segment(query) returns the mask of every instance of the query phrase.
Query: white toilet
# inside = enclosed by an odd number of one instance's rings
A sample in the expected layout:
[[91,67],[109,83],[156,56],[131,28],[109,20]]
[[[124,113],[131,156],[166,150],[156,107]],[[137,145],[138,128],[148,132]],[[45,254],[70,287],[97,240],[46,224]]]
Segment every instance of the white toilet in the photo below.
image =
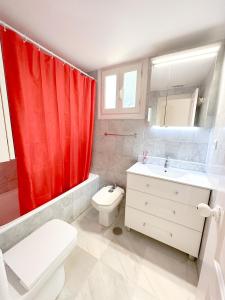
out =
[[48,222],[32,233],[9,250],[2,256],[1,250],[0,252],[0,300],[55,300],[63,288],[65,280],[64,261],[74,248],[77,238],[77,232],[75,228],[66,222],[56,219],[55,219]]
[[110,226],[115,220],[116,216],[118,212],[118,206],[120,203],[124,195],[124,190],[121,188],[117,186],[107,186],[105,187],[104,187],[100,190],[92,197],[92,201],[91,202],[93,206],[97,210],[99,211],[99,223],[104,226]]

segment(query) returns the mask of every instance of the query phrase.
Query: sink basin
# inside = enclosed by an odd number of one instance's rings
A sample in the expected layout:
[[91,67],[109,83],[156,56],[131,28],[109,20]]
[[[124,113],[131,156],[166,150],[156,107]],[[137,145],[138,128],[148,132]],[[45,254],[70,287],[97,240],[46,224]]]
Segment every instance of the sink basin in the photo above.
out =
[[175,178],[183,177],[183,176],[187,175],[187,171],[185,170],[173,168],[165,168],[162,166],[158,166],[150,164],[146,164],[145,167],[147,167],[151,175],[154,176],[155,174],[155,176]]
[[208,177],[205,173],[183,169],[174,168],[169,166],[168,168],[164,168],[164,166],[156,165],[148,163],[144,164],[140,162],[137,162],[131,167],[126,172],[131,173],[163,179],[179,183],[186,184],[193,186],[196,186],[209,189],[212,189],[212,184],[209,182]]

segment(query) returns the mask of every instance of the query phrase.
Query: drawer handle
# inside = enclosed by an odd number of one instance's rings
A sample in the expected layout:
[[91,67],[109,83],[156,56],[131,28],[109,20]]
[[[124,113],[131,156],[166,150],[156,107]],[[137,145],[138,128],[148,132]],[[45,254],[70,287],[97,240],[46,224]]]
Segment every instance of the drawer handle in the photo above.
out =
[[147,200],[145,203],[145,206],[149,205],[148,204]]
[[150,187],[150,184],[148,183],[147,182],[146,187]]
[[174,216],[176,213],[176,211],[174,209],[173,212]]
[[170,235],[171,239],[173,236],[173,234],[171,232]]
[[143,222],[142,226],[146,226],[146,222]]
[[176,191],[174,192],[176,196],[177,195],[179,194],[179,191]]

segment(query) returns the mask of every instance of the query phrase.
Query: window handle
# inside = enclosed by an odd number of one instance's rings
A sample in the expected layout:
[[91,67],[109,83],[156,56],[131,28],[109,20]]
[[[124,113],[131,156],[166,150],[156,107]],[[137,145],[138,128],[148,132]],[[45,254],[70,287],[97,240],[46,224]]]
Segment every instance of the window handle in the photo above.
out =
[[122,87],[119,91],[119,97],[121,101],[123,98],[123,89]]

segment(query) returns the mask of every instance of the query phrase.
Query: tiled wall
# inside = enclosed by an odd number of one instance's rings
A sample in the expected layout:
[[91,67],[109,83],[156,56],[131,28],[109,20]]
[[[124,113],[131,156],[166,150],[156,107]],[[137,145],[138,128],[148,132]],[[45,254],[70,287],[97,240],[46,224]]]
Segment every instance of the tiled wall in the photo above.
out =
[[97,191],[99,188],[99,176],[90,173],[90,178],[84,182],[67,192],[37,209],[21,217],[21,221],[17,220],[13,221],[12,223],[2,227],[0,227],[0,248],[5,251],[14,245],[33,231],[49,220],[56,218],[64,220],[70,222],[80,215],[83,211],[87,209],[90,204],[91,198]]
[[[130,167],[133,163],[137,161],[137,157],[145,150],[152,156],[164,157],[168,155],[172,158],[177,159],[205,163],[206,157],[210,130],[201,128],[186,129],[166,128],[157,128],[149,127],[149,124],[144,120],[100,120],[96,119],[95,124],[95,128],[93,154],[92,172],[100,175],[100,184],[116,183],[124,187],[126,183],[126,169]],[[104,132],[120,133],[124,134],[137,133],[137,137],[126,137],[104,136]]]
[[1,163],[0,164],[0,194],[4,193],[17,188],[17,173],[16,160],[10,160],[12,161]]
[[[140,120],[97,120],[97,118],[95,122],[94,145],[93,150],[92,171],[100,176],[100,185],[111,183],[116,183],[124,187],[126,178],[125,177],[125,170],[134,163],[137,159],[138,155],[142,149],[144,121]],[[126,134],[137,133],[137,137],[126,137],[104,136],[104,132],[121,133]]]

